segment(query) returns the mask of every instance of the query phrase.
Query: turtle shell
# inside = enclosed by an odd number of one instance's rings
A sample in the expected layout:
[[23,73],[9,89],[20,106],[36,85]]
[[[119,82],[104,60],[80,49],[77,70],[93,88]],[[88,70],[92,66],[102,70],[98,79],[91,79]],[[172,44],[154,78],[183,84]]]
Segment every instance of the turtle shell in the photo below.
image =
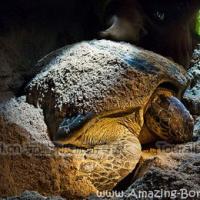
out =
[[41,72],[31,81],[27,87],[27,102],[43,108],[46,117],[51,123],[55,122],[56,126],[52,129],[56,129],[64,117],[69,116],[74,116],[78,114],[93,113],[96,115],[102,115],[106,113],[121,113],[137,107],[143,109],[149,101],[151,96],[159,86],[173,88],[179,97],[187,85],[188,81],[186,77],[186,71],[179,65],[157,54],[139,48],[124,42],[115,42],[107,40],[93,40],[91,41],[86,41],[65,47],[54,52],[48,55],[38,62],[37,66],[42,68]]

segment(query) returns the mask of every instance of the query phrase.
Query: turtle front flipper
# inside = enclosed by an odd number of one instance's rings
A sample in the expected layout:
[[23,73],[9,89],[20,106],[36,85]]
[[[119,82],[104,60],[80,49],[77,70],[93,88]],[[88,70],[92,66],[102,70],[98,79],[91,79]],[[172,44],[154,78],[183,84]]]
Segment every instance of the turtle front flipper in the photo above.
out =
[[[69,149],[76,164],[78,176],[79,178],[82,177],[91,183],[96,189],[100,191],[105,190],[111,190],[136,167],[141,155],[141,145],[137,137],[138,133],[134,133],[121,123],[120,119],[114,118],[101,118],[99,119],[92,119],[96,122],[90,122],[80,129],[75,131],[72,137],[67,138],[61,143],[64,144],[73,145],[73,147],[63,148],[61,149]],[[86,147],[81,149],[80,147]]]
[[98,145],[88,152],[85,157],[85,161],[81,164],[84,166],[88,163],[92,162],[94,167],[92,173],[88,174],[90,180],[97,190],[102,191],[109,191],[113,189],[117,184],[131,173],[135,168],[138,163],[141,156],[141,145],[137,137],[130,133],[128,129],[121,127],[121,130],[117,130],[114,128],[113,132],[116,131],[115,134],[119,135],[117,131],[122,131],[121,136],[116,140],[106,144],[102,145]]

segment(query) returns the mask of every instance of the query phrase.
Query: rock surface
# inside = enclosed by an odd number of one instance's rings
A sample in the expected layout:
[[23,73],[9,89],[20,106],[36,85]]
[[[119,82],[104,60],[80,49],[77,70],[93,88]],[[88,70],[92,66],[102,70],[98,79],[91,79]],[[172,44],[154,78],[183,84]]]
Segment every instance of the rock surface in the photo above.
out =
[[15,195],[18,195],[26,190],[34,190],[40,192],[44,195],[61,195],[67,197],[70,195],[71,197],[86,196],[92,192],[96,191],[84,178],[77,174],[78,170],[73,166],[78,166],[79,160],[84,159],[82,153],[77,151],[77,157],[68,152],[61,149],[58,151],[54,146],[49,138],[46,124],[44,122],[44,116],[41,110],[30,105],[25,102],[25,97],[21,97],[17,99],[15,97],[6,103],[0,104],[0,164],[1,162],[0,169],[0,196],[3,197]]
[[26,191],[24,192],[19,196],[12,197],[2,198],[2,200],[64,200],[64,198],[58,197],[54,196],[56,197],[47,197],[43,196],[36,192],[30,191]]
[[193,56],[193,61],[192,59],[191,67],[188,72],[189,77],[190,75],[191,81],[191,87],[187,89],[184,95],[183,99],[193,115],[200,115],[200,44],[197,49],[195,49]]
[[[134,192],[138,195],[142,191],[152,191],[155,193],[156,189],[161,192],[161,190],[166,191],[171,191],[176,190],[178,194],[175,194],[176,198],[182,199],[181,198],[184,194],[180,192],[184,190],[188,192],[192,191],[196,191],[196,196],[200,189],[200,178],[199,174],[200,166],[200,158],[199,154],[200,150],[200,141],[195,143],[190,143],[180,146],[170,147],[170,144],[167,150],[168,152],[172,148],[171,152],[167,153],[158,152],[158,155],[152,158],[152,162],[145,171],[141,174],[139,179],[132,184],[124,193],[125,199],[131,199],[131,193],[134,194]],[[141,167],[142,169],[145,165],[145,162],[150,162],[147,158]],[[167,196],[162,196],[168,198],[173,197],[171,195]],[[149,195],[147,199],[151,199]]]

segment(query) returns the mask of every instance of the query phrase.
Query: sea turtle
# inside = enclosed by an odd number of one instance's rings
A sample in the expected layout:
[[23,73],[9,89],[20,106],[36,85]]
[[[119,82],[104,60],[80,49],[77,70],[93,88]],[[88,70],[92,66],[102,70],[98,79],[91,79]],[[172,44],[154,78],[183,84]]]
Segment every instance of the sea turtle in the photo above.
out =
[[81,177],[86,179],[98,190],[110,190],[133,170],[136,166],[141,156],[141,144],[152,142],[162,139],[174,143],[180,143],[189,141],[192,137],[193,127],[193,120],[189,112],[179,100],[188,84],[186,76],[186,71],[179,65],[159,55],[136,47],[127,43],[119,43],[106,40],[93,40],[79,43],[65,47],[52,53],[39,61],[38,66],[44,69],[31,81],[27,87],[27,101],[32,104],[42,107],[44,111],[46,122],[49,128],[51,138],[54,142],[58,149],[67,149],[71,152],[80,152],[84,155],[77,162],[76,168]]

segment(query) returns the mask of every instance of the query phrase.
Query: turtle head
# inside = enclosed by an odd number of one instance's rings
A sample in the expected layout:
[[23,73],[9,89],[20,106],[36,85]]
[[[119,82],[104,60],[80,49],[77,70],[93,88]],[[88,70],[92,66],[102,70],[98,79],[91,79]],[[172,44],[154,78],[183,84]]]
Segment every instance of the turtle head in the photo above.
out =
[[152,99],[150,104],[149,105],[145,115],[145,122],[148,129],[151,133],[156,135],[160,138],[172,143],[179,143],[186,142],[191,140],[193,135],[194,121],[188,110],[186,108],[181,102],[178,98],[174,97],[172,93],[168,91],[158,91],[160,92],[156,92]]

